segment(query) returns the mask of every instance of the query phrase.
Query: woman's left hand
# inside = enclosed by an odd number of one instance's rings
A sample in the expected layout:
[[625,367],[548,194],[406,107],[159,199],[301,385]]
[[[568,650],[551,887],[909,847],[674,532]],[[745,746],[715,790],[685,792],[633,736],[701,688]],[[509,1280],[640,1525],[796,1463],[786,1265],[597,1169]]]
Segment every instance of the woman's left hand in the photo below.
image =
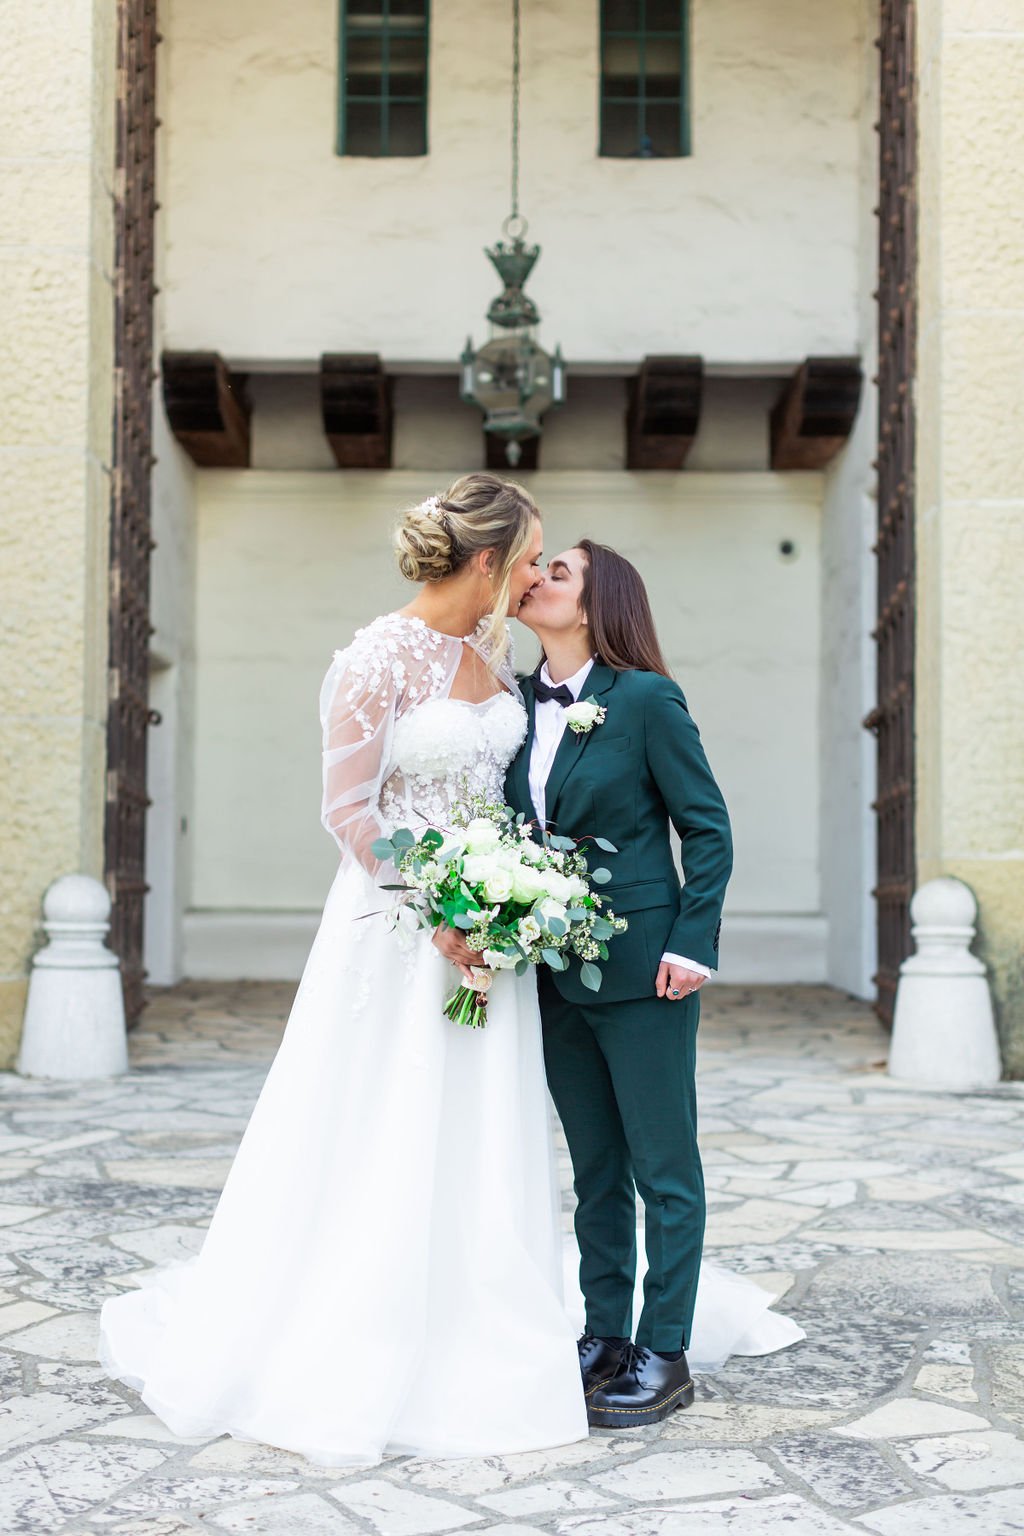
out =
[[707,979],[702,973],[691,971],[663,960],[659,967],[656,980],[656,992],[659,999],[668,996],[670,1001],[678,1001],[690,993],[698,990]]

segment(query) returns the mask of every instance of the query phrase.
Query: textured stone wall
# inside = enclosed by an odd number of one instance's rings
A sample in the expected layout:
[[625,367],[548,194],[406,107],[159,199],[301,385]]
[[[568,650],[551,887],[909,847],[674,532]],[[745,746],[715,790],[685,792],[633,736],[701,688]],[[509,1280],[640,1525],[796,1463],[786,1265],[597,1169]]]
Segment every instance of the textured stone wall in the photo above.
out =
[[106,694],[108,525],[112,339],[112,183],[115,6],[108,0],[70,0],[47,6],[32,0],[5,0],[0,58],[0,199],[4,207],[0,268],[4,315],[0,331],[0,698],[0,1066],[13,1062],[20,1030],[28,962],[37,942],[41,893],[53,878],[74,869],[102,875]]
[[[508,209],[511,6],[491,0],[440,0],[432,7],[429,156],[397,159],[340,158],[334,154],[337,0],[166,0],[162,10],[168,88],[161,110],[167,138],[167,179],[161,190],[167,226],[167,310],[169,345],[214,347],[240,358],[303,358],[333,349],[378,350],[390,360],[455,358],[471,325],[480,339],[496,279],[480,248],[495,239]],[[598,0],[551,0],[523,7],[522,206],[544,251],[530,283],[551,340],[560,339],[569,359],[633,360],[647,352],[695,351],[717,360],[764,361],[857,349],[862,0],[715,0],[693,6],[693,156],[645,161],[598,158]]]
[[916,829],[919,882],[945,872],[969,883],[980,905],[979,952],[990,966],[1006,1068],[1013,1076],[1024,1076],[1024,736],[1020,662],[1024,647],[1024,118],[1020,106],[1024,71],[1024,10],[1009,0],[933,0],[919,7],[921,186],[917,559],[918,605],[916,708],[918,794]]

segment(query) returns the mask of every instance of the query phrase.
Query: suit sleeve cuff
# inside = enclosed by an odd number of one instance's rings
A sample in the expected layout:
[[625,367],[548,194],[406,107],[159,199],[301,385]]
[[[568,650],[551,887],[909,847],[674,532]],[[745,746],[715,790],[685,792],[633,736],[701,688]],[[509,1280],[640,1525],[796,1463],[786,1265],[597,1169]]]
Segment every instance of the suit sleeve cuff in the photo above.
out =
[[711,974],[710,968],[703,964],[671,952],[665,952],[662,957],[662,961],[677,965],[710,978]]

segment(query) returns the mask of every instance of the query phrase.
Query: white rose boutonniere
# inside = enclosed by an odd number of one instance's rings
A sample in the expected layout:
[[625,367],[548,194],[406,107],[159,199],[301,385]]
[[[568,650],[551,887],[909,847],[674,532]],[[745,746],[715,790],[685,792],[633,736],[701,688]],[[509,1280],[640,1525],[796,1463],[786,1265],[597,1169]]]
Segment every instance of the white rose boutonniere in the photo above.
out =
[[599,705],[595,699],[592,697],[586,700],[577,702],[566,709],[565,713],[568,726],[577,735],[589,733],[594,727],[603,724],[606,716],[606,707]]

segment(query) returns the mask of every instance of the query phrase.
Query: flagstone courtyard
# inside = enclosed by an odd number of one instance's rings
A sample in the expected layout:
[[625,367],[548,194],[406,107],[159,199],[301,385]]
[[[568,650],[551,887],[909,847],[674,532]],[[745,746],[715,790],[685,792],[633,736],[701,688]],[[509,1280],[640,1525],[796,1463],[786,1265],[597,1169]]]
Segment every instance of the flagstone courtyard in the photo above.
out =
[[[185,984],[156,995],[131,1043],[132,1070],[124,1077],[76,1085],[0,1077],[0,1532],[123,1532],[144,1536],[256,1531],[264,1536],[415,1536],[459,1530],[505,1536],[840,1536],[930,1536],[966,1526],[984,1536],[1024,1531],[1024,1091],[1017,1084],[967,1095],[911,1090],[885,1076],[886,1037],[867,1006],[829,989],[710,986],[704,995],[700,1061],[701,1135],[709,1197],[708,1255],[759,1280],[806,1329],[807,1340],[773,1357],[740,1359],[700,1381],[693,1409],[630,1435],[601,1431],[565,1450],[452,1463],[396,1458],[364,1471],[317,1468],[295,1455],[227,1438],[192,1442],[172,1437],[129,1389],[107,1379],[94,1359],[98,1309],[105,1297],[137,1283],[150,1267],[196,1251],[282,1029],[293,989],[282,984]],[[566,1222],[573,1203],[563,1156]]]

